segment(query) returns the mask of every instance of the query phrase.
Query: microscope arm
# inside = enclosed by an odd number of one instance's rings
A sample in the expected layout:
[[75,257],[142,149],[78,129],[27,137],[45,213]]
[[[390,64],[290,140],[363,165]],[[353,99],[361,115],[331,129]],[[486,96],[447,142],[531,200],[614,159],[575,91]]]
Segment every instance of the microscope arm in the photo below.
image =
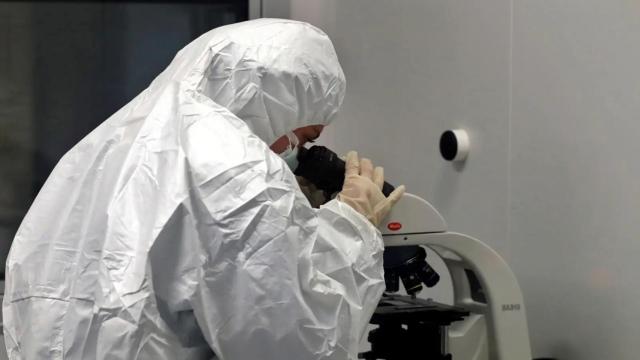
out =
[[[531,355],[527,323],[522,294],[514,275],[504,260],[492,249],[478,240],[463,234],[448,233],[434,233],[390,236],[385,236],[385,246],[396,246],[421,245],[430,247],[442,257],[450,271],[454,288],[455,305],[466,308],[475,313],[485,314],[488,322],[490,358],[498,360],[531,360]],[[487,298],[486,304],[472,300],[465,269],[472,270],[476,275]]]
[[[521,290],[513,273],[507,264],[498,253],[481,241],[463,234],[448,232],[440,214],[426,201],[414,195],[411,195],[400,200],[384,224],[386,226],[392,223],[405,223],[413,225],[407,227],[408,231],[402,226],[397,230],[382,228],[385,247],[396,246],[423,245],[431,248],[442,257],[450,272],[453,284],[455,304],[477,314],[483,314],[487,320],[489,351],[489,358],[496,360],[531,360],[531,351],[525,309]],[[477,278],[486,298],[486,302],[473,300],[467,270],[472,271]],[[431,228],[429,224],[438,224]]]

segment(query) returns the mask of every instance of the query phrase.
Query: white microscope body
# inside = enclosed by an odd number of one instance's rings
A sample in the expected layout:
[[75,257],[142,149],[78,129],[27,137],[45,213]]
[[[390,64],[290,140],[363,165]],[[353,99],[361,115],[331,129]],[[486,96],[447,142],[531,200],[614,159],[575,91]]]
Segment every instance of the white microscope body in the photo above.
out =
[[[433,206],[420,197],[410,194],[406,194],[396,205],[381,227],[386,247],[416,245],[426,246],[434,251],[442,258],[450,273],[454,292],[454,306],[462,308],[471,313],[468,317],[449,326],[445,339],[448,352],[453,355],[453,359],[468,360],[531,360],[531,350],[522,293],[514,274],[498,253],[482,242],[467,235],[447,231],[447,226],[443,218]],[[486,301],[474,300],[468,274],[469,270],[474,273],[482,289]]]

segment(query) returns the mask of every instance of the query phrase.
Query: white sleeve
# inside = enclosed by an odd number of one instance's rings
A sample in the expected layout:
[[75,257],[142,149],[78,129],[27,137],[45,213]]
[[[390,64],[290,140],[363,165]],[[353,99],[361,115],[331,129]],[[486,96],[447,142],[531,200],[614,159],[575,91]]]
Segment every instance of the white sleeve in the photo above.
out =
[[315,243],[313,255],[313,264],[320,278],[326,277],[330,280],[316,288],[320,291],[323,285],[330,289],[343,289],[343,300],[349,304],[350,324],[345,323],[341,325],[351,329],[348,345],[350,350],[349,355],[354,357],[359,343],[367,328],[368,323],[378,303],[385,288],[382,257],[384,248],[381,233],[363,216],[348,205],[338,200],[332,200],[318,210],[318,235]]
[[[359,341],[384,290],[382,255],[383,245],[380,232],[362,216],[346,204],[334,200],[319,209],[312,208],[300,190],[293,175],[282,161],[270,152],[259,139],[247,138],[241,141],[222,136],[212,139],[216,134],[201,127],[190,127],[192,138],[187,148],[192,184],[191,197],[193,213],[202,249],[202,266],[190,301],[198,324],[206,340],[221,360],[283,360],[356,359]],[[210,154],[222,153],[208,147],[211,142],[225,146],[224,162],[212,161]],[[196,141],[200,135],[208,141]]]
[[192,302],[196,318],[208,342],[219,357],[224,360],[260,359],[265,360],[304,359],[356,359],[360,340],[384,289],[381,235],[367,220],[344,203],[334,200],[319,209],[312,209],[295,189],[285,190],[275,186],[251,197],[251,201],[234,204],[229,210],[218,202],[203,201],[211,217],[199,221],[209,225],[211,230],[203,245],[207,249],[207,258]]

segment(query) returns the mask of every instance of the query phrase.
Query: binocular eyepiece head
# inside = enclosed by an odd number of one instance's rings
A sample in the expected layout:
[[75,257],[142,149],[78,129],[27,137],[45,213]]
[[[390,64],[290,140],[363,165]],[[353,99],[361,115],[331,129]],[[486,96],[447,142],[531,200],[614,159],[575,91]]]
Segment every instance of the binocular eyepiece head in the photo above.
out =
[[[340,158],[336,153],[324,146],[313,146],[308,149],[301,147],[299,148],[298,157],[298,165],[294,172],[295,175],[300,176],[311,182],[319,189],[331,194],[338,192],[342,189],[345,177],[345,161]],[[384,182],[382,191],[385,196],[389,196],[395,189],[394,185]]]

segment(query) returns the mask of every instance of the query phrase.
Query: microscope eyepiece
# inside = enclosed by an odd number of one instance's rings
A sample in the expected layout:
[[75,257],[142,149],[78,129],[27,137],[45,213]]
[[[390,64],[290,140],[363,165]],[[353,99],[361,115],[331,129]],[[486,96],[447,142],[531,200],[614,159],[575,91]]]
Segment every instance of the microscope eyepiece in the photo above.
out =
[[[319,189],[324,191],[329,194],[339,192],[342,188],[345,176],[345,162],[334,152],[326,147],[317,145],[307,149],[301,146],[298,153],[298,165],[294,172],[295,175],[303,177],[315,185]],[[385,196],[389,196],[395,187],[385,181],[382,191]]]

